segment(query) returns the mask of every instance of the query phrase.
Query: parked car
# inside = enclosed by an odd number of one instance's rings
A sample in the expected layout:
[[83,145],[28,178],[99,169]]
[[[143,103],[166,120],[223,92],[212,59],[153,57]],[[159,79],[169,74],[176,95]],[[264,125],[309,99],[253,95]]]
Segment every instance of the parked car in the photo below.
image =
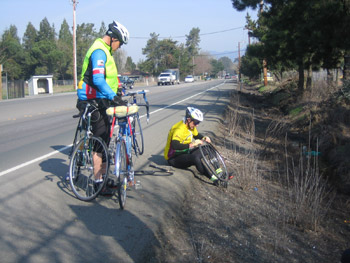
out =
[[238,82],[238,75],[234,75],[233,74],[232,79],[234,82]]
[[194,82],[194,77],[191,75],[189,75],[185,77],[185,82],[188,83]]
[[175,75],[172,74],[172,72],[162,72],[158,77],[158,83],[157,81],[158,86],[163,85],[173,85],[175,80]]
[[228,74],[226,74],[225,77],[225,79],[230,79],[232,77]]
[[134,80],[133,80],[127,76],[123,76],[119,75],[119,80],[122,84],[122,87],[125,89],[130,88],[128,89],[132,89],[134,85]]

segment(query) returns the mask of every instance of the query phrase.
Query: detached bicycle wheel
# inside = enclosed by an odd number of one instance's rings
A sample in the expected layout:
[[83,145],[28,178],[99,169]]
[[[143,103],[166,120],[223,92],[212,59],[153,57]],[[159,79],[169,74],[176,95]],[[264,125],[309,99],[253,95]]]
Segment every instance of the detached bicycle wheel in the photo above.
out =
[[142,155],[144,151],[144,140],[141,126],[141,122],[139,116],[139,114],[136,114],[133,119],[132,124],[132,129],[133,135],[132,142],[132,146],[135,152],[136,156],[138,155]]
[[[109,164],[108,153],[106,145],[102,139],[98,137],[93,136],[90,138],[84,138],[79,141],[76,145],[72,153],[70,163],[69,174],[70,184],[73,191],[77,198],[83,201],[90,201],[97,197],[97,196],[105,186],[108,176],[108,170]],[[95,178],[94,173],[94,164],[99,161],[102,161],[102,169],[106,168],[101,178]]]
[[199,148],[203,158],[202,157],[202,162],[205,167],[210,173],[211,175],[215,175],[219,180],[221,184],[225,187],[227,187],[227,183],[229,178],[226,166],[224,161],[222,157],[212,144],[206,143],[207,144],[200,145]]
[[123,141],[118,141],[116,146],[115,163],[115,175],[117,176],[118,188],[118,198],[119,204],[121,209],[124,209],[126,201],[127,187],[127,178],[128,174],[127,163],[127,156],[125,142]]

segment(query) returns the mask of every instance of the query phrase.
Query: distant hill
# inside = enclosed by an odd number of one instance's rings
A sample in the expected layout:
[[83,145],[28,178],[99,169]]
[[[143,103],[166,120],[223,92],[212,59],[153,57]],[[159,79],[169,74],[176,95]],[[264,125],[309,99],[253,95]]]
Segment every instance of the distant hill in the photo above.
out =
[[[208,51],[211,55],[217,59],[221,58],[222,57],[229,57],[232,61],[234,64],[235,60],[238,60],[238,51],[225,51],[221,52],[213,51]],[[240,55],[243,56],[245,51],[246,50],[242,51],[241,49]]]

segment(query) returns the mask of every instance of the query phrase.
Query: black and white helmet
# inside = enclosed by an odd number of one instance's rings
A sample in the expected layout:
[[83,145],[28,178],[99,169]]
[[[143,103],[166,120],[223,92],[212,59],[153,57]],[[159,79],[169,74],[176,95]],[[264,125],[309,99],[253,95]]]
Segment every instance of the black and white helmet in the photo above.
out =
[[127,44],[129,39],[129,33],[125,26],[124,26],[120,23],[116,21],[113,21],[113,23],[109,24],[108,30],[107,30],[106,34],[111,37],[118,39],[122,44]]
[[200,110],[193,107],[187,107],[186,112],[186,118],[191,118],[192,120],[196,120],[200,122],[204,121],[203,120],[203,114]]

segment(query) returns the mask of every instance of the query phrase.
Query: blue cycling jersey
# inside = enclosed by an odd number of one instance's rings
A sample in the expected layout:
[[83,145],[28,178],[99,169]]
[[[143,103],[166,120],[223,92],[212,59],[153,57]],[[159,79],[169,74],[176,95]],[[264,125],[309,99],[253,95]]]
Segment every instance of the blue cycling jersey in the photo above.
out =
[[112,100],[116,94],[111,88],[106,81],[106,68],[105,66],[107,61],[107,57],[105,52],[101,49],[95,49],[92,53],[89,59],[89,65],[87,69],[89,76],[93,75],[92,76],[92,84],[89,84],[84,81],[80,81],[79,86],[77,92],[78,98],[81,100],[85,100],[98,98]]

